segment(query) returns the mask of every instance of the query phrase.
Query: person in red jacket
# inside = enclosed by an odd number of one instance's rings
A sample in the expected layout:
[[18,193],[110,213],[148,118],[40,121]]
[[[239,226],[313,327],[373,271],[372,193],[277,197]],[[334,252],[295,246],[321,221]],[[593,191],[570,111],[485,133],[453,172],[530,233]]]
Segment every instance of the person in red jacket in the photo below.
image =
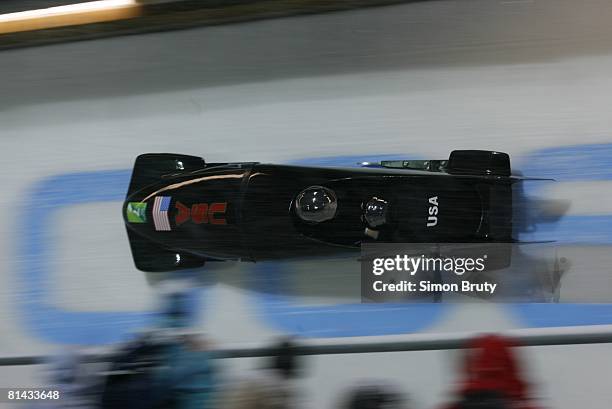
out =
[[538,409],[532,404],[528,391],[528,384],[524,378],[518,361],[515,355],[514,348],[518,345],[510,339],[495,335],[482,335],[471,341],[466,352],[463,369],[463,373],[459,383],[458,397],[455,403],[448,405],[444,409],[469,409],[473,408],[500,409]]

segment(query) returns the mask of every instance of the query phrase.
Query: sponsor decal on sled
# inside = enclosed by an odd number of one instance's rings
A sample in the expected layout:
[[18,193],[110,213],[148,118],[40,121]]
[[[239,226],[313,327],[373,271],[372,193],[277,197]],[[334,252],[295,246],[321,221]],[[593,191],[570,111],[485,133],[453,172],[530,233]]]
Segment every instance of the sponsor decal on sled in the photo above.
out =
[[167,196],[158,196],[154,198],[154,203],[152,213],[154,221],[155,231],[170,231],[171,229],[168,216],[168,211],[171,201],[171,197]]
[[429,202],[428,214],[429,214],[427,221],[427,227],[433,227],[437,225],[438,221],[438,196],[434,196],[429,198],[428,202]]
[[209,204],[207,203],[199,203],[191,205],[191,207],[187,206],[182,203],[177,201],[175,206],[178,212],[175,218],[176,225],[178,226],[188,221],[190,221],[196,224],[206,224],[223,225],[227,224],[226,220],[223,216],[227,209],[227,202],[217,202]]
[[147,203],[139,202],[129,202],[126,208],[126,213],[127,219],[129,223],[146,223],[146,215]]

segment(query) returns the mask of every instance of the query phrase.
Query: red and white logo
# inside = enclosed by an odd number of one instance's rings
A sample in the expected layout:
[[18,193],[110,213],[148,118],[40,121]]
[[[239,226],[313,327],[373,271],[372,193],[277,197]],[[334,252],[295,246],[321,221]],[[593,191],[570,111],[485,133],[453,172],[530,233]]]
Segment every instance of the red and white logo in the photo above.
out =
[[194,204],[189,207],[177,201],[175,206],[178,211],[175,220],[177,226],[189,221],[191,221],[196,224],[204,224],[223,225],[227,224],[226,220],[224,216],[227,208],[227,202],[203,203]]

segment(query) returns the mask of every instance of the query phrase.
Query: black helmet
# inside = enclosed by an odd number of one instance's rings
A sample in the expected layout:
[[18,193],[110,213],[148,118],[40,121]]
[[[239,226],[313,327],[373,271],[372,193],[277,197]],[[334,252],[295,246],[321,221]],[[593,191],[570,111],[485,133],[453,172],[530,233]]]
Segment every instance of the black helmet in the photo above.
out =
[[386,223],[387,221],[387,210],[388,204],[385,200],[375,197],[374,197],[365,204],[364,209],[364,217],[369,226],[373,228],[376,228]]
[[312,186],[305,189],[297,195],[295,202],[295,211],[298,217],[305,222],[314,223],[318,223],[330,220],[335,216],[337,209],[337,198],[335,193],[331,189],[321,186]]

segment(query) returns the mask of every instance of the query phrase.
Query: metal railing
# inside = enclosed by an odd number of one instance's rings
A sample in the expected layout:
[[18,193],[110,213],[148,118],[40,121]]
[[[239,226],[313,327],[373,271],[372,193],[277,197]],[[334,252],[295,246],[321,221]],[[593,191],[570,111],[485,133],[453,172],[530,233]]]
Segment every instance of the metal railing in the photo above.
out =
[[[390,336],[378,341],[373,341],[373,337],[367,337],[348,340],[341,340],[335,339],[302,341],[295,347],[295,353],[299,355],[318,355],[397,352],[465,349],[468,342],[476,336],[483,333],[446,334],[422,334],[403,336]],[[612,325],[599,326],[518,330],[502,332],[500,335],[508,336],[517,342],[518,346],[523,347],[612,343]],[[273,350],[268,346],[253,346],[248,347],[221,349],[215,351],[216,358],[244,358],[269,356]],[[45,364],[49,360],[44,356],[16,356],[0,358],[0,366],[17,366]],[[95,361],[105,359],[110,353],[88,355],[87,360]]]

